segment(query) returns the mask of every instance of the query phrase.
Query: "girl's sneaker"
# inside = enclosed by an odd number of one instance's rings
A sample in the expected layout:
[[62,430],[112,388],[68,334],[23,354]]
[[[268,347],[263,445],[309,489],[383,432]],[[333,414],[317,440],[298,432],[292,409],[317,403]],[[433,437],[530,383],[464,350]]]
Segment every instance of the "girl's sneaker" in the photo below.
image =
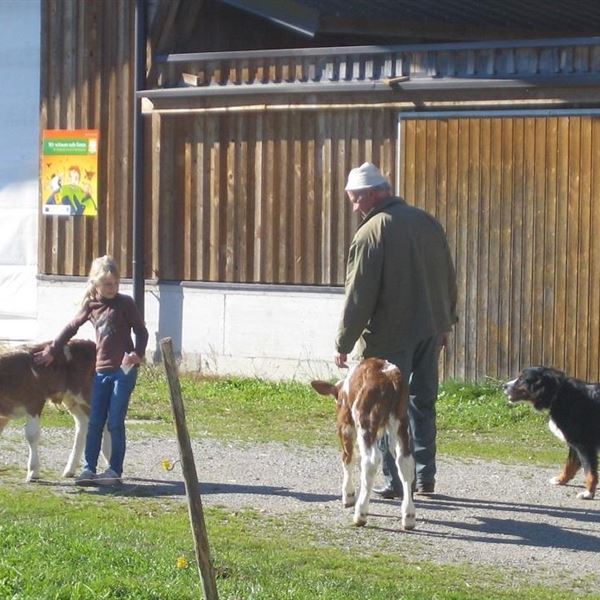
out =
[[81,473],[75,480],[75,484],[81,486],[88,486],[95,485],[97,477],[97,475],[88,469],[84,469]]
[[97,485],[118,485],[122,483],[121,477],[114,471],[108,467],[104,472],[100,474],[95,477],[94,482]]

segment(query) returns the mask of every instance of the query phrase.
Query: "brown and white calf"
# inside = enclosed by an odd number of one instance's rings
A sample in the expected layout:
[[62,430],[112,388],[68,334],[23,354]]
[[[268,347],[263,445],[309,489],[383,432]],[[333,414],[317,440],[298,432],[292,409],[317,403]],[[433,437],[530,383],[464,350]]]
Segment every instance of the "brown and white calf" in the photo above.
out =
[[[408,385],[397,366],[379,358],[368,358],[351,367],[345,378],[334,385],[323,381],[311,381],[312,387],[322,395],[331,395],[336,399],[337,417],[337,428],[342,447],[343,480],[342,499],[344,508],[354,506],[354,525],[361,526],[366,524],[370,497],[376,473],[382,459],[377,441],[388,432],[390,450],[395,456],[396,463],[403,487],[403,497],[401,509],[402,527],[407,530],[415,527],[415,509],[412,494],[415,466],[410,447],[410,433],[408,415]],[[357,501],[353,476],[355,461],[355,443],[358,444],[361,463],[359,496]]]
[[[73,417],[75,424],[75,436],[72,450],[63,473],[65,477],[74,476],[79,465],[84,448],[89,418],[96,349],[94,342],[86,340],[72,340],[64,347],[64,355],[58,355],[49,367],[35,365],[33,354],[43,349],[46,344],[25,347],[0,355],[0,433],[12,418],[26,416],[25,434],[29,447],[29,455],[26,481],[36,480],[40,478],[40,464],[38,447],[40,435],[40,417],[47,400],[63,405]],[[110,436],[105,434],[103,445],[103,455],[109,455]]]

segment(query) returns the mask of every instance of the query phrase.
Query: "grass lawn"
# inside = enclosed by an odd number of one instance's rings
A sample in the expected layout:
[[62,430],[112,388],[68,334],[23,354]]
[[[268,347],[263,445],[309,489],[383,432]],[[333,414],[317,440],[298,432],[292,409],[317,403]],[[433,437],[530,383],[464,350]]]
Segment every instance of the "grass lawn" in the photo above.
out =
[[[99,497],[77,491],[60,496],[51,494],[42,486],[25,487],[18,483],[16,474],[4,473],[0,496],[0,598],[37,600],[134,599],[179,600],[202,597],[186,509],[181,502],[105,495]],[[469,565],[441,566],[404,555],[401,545],[379,551],[347,549],[343,536],[370,535],[368,528],[358,531],[350,526],[324,533],[303,516],[272,518],[250,511],[229,512],[211,507],[205,513],[220,598],[232,600],[251,599],[261,600],[434,599],[519,599],[545,600],[573,598],[573,592],[529,584],[516,574],[487,567],[474,567]]]

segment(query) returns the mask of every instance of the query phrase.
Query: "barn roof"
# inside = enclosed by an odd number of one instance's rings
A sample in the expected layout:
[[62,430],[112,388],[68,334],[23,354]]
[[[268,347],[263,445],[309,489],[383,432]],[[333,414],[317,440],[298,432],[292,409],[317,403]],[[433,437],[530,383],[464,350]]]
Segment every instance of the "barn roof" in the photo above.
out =
[[400,37],[406,40],[440,40],[505,38],[550,36],[597,35],[600,30],[600,2],[585,0],[492,0],[220,0],[225,3],[311,36],[318,34],[355,34],[373,36]]

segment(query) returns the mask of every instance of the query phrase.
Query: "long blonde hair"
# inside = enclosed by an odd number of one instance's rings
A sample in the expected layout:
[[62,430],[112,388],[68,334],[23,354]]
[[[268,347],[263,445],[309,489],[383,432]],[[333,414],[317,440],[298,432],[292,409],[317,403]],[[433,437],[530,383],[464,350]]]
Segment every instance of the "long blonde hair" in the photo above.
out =
[[108,275],[113,275],[118,281],[120,278],[119,269],[115,260],[110,255],[104,255],[93,260],[90,269],[85,293],[82,302],[82,307],[87,306],[89,302],[96,299],[97,284]]

